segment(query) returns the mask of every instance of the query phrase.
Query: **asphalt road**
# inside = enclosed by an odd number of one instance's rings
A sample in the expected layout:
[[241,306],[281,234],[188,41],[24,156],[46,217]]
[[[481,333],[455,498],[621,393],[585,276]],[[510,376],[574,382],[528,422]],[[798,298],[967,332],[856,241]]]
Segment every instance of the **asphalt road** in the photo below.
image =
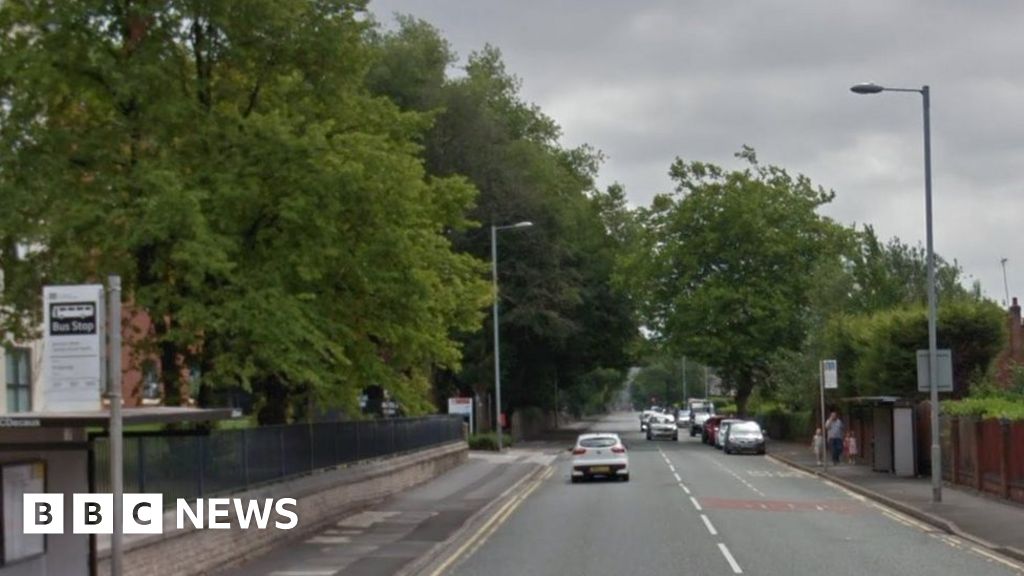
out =
[[635,413],[612,416],[595,429],[620,432],[630,449],[631,482],[590,482],[574,485],[569,483],[569,454],[557,458],[554,472],[470,550],[452,562],[446,573],[459,576],[582,575],[680,574],[711,575],[743,574],[856,576],[961,574],[978,576],[1024,574],[1022,567],[815,478],[761,456],[726,455],[685,435],[677,442],[643,440]]

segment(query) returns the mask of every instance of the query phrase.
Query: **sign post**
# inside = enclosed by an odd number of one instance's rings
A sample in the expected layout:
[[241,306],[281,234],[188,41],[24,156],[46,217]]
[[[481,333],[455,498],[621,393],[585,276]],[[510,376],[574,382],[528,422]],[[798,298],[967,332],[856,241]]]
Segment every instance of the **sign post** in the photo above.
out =
[[122,576],[123,542],[122,526],[123,470],[122,418],[121,409],[122,393],[121,348],[121,278],[117,274],[108,277],[109,340],[108,349],[109,375],[107,393],[110,410],[109,439],[110,453],[110,475],[113,498],[113,532],[111,536],[110,576]]
[[837,360],[822,360],[820,364],[820,398],[822,445],[822,450],[823,454],[822,463],[823,467],[827,467],[829,451],[826,424],[826,417],[825,412],[826,404],[825,399],[826,389],[838,389]]

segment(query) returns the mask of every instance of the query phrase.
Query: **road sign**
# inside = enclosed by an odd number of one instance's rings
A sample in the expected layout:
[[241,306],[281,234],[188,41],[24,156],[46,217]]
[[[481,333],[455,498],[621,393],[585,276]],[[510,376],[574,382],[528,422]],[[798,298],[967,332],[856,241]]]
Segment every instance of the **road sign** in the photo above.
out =
[[[937,384],[939,392],[953,392],[952,364],[951,350],[947,349],[936,350],[937,356]],[[917,358],[918,392],[930,392],[929,375],[929,350],[917,350]]]
[[55,411],[98,410],[102,407],[101,398],[105,373],[103,358],[105,341],[104,290],[102,285],[76,285],[72,286],[46,286],[43,291],[44,323],[44,352],[43,411]]
[[823,360],[821,366],[824,389],[838,389],[838,383],[837,360]]
[[470,427],[470,433],[474,432],[473,397],[453,397],[448,399],[448,410],[449,414],[456,414],[461,415],[465,418],[468,418],[468,423]]

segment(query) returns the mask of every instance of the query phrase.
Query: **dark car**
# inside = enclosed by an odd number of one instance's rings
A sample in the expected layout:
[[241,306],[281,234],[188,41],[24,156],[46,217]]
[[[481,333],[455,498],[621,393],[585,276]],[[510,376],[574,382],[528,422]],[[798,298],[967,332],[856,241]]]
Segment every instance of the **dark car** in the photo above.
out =
[[714,415],[707,418],[702,425],[701,439],[703,443],[714,446],[715,438],[719,423],[727,416]]
[[744,421],[733,423],[729,426],[723,441],[723,449],[726,454],[730,454],[747,452],[758,454],[765,454],[766,450],[766,444],[763,432],[759,424],[753,421]]

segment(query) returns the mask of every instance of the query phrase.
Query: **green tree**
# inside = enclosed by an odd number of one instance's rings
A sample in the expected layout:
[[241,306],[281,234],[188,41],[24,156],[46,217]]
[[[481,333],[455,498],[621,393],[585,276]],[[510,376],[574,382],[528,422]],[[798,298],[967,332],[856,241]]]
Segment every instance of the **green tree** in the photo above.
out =
[[[499,51],[489,46],[469,56],[462,77],[448,77],[443,74],[454,58],[435,28],[414,19],[400,18],[398,31],[380,36],[370,78],[383,78],[371,84],[378,93],[403,106],[429,112],[434,122],[424,138],[423,154],[430,174],[441,177],[461,174],[481,192],[471,218],[487,224],[505,224],[527,220],[535,224],[531,229],[499,235],[503,401],[512,411],[521,406],[553,407],[556,393],[582,406],[592,403],[578,395],[603,394],[592,382],[601,369],[622,370],[628,363],[626,350],[637,334],[631,302],[609,282],[618,258],[619,244],[605,219],[607,195],[595,191],[593,182],[601,155],[587,147],[566,150],[558,144],[559,127],[537,107],[521,100],[520,81],[506,70]],[[438,373],[438,392],[460,390],[486,395],[493,387],[493,354],[490,325],[487,330],[463,336],[466,355],[463,370]],[[487,228],[454,233],[450,236],[459,251],[490,260],[490,240]],[[423,63],[418,73],[405,79],[391,79],[387,71],[402,67],[404,62]]]
[[39,247],[31,259],[36,275],[12,274],[4,302],[26,307],[44,282],[77,282],[119,271],[133,305],[151,313],[155,332],[138,336],[159,355],[168,402],[175,402],[184,365],[201,366],[204,385],[238,385],[254,389],[262,399],[261,420],[280,422],[289,416],[291,405],[317,400],[354,409],[360,389],[372,383],[386,387],[413,412],[426,410],[428,376],[437,368],[458,369],[462,345],[451,335],[478,329],[488,294],[480,260],[452,250],[451,236],[474,226],[467,216],[476,192],[463,178],[428,177],[418,153],[429,116],[405,111],[366,90],[374,31],[361,1],[239,2],[113,2],[41,3],[15,0],[0,5],[0,76],[5,118],[0,145],[0,187],[17,191],[17,218],[4,218],[0,240]]
[[835,249],[835,225],[817,213],[818,208],[832,199],[833,194],[815,186],[804,176],[793,177],[779,167],[759,165],[752,149],[746,148],[737,155],[749,163],[748,169],[729,171],[714,165],[677,160],[669,171],[677,186],[675,195],[658,196],[644,215],[646,257],[634,267],[639,279],[640,304],[646,325],[673,350],[681,350],[713,366],[734,389],[739,412],[743,413],[754,386],[765,378],[773,352],[799,349],[805,340],[812,275],[821,259]]

